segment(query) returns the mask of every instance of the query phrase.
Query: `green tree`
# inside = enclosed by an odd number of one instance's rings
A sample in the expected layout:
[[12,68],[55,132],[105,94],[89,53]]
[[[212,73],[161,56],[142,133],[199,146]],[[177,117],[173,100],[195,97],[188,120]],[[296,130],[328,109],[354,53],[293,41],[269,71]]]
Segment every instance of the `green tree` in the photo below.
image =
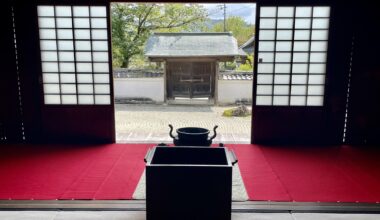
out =
[[[254,25],[247,24],[244,20],[243,18],[236,16],[232,16],[227,18],[226,23],[226,31],[230,31],[237,40],[238,41],[238,45],[241,45],[246,42],[249,38],[253,36],[255,28]],[[223,32],[224,30],[224,22],[222,21],[215,24],[215,25],[211,27],[210,31],[217,32]]]
[[207,15],[205,10],[202,6],[195,4],[164,4],[142,3],[132,3],[128,4],[122,3],[116,3],[111,5],[112,15],[112,27],[113,65],[116,67],[128,67],[131,59],[134,55],[142,54],[144,45],[147,39],[154,31],[159,32],[168,32],[191,31],[200,23],[204,22]]
[[246,61],[245,59],[245,63],[240,65],[237,69],[237,70],[244,71],[253,71],[253,55],[248,55]]

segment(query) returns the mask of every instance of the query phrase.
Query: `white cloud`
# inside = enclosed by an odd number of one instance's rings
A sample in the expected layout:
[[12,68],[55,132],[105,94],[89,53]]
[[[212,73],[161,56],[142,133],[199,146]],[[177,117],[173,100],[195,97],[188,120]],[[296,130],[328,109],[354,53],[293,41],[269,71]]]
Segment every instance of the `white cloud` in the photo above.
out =
[[[253,24],[255,23],[256,11],[256,4],[252,3],[237,3],[233,4],[226,4],[226,13],[227,17],[232,16],[238,16],[243,18],[247,23],[251,23]],[[223,11],[223,4],[199,4],[202,5],[208,11],[209,15],[210,18],[215,19],[223,19],[224,16]]]

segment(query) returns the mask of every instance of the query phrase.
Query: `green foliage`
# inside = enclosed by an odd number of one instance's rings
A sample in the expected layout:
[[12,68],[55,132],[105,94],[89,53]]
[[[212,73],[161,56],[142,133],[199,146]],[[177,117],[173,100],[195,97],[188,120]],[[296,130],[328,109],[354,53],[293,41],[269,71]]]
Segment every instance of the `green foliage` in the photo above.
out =
[[240,65],[237,69],[237,70],[242,71],[253,71],[253,55],[248,55],[248,56],[245,63]]
[[[226,31],[228,32],[232,32],[233,36],[237,39],[238,43],[238,45],[241,45],[246,42],[249,38],[253,36],[255,28],[254,25],[247,24],[244,20],[243,18],[236,16],[232,16],[227,18],[226,23]],[[223,32],[224,30],[224,22],[222,21],[217,23],[209,29],[209,31],[216,32]]]
[[137,55],[142,55],[145,42],[153,32],[171,32],[190,31],[195,30],[198,24],[204,22],[206,15],[206,11],[202,6],[195,4],[164,4],[142,3],[132,3],[128,4],[124,3],[116,3],[111,5],[112,15],[112,29],[113,65],[116,67],[128,67],[132,58]]

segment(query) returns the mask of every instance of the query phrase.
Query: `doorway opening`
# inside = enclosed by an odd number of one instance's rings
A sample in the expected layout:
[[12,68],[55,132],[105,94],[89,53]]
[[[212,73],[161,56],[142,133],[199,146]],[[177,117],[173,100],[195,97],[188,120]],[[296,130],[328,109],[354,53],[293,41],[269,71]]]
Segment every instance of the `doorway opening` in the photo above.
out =
[[168,124],[172,124],[175,128],[184,127],[203,127],[211,130],[216,125],[220,126],[217,131],[218,135],[214,142],[233,143],[250,143],[251,129],[251,116],[253,77],[253,63],[256,5],[251,3],[219,4],[183,3],[111,3],[112,37],[112,59],[114,83],[116,141],[120,143],[130,142],[171,143]]

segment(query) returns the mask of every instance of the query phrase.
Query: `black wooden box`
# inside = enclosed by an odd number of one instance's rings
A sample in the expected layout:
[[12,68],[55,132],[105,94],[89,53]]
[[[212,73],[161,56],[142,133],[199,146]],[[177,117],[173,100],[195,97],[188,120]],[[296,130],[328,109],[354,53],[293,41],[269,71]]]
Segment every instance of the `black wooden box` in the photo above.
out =
[[[150,150],[145,158],[146,164],[146,198],[147,220],[231,220],[231,214],[232,176],[232,166],[237,160],[233,153],[229,156],[230,154],[227,148],[221,147],[216,148],[204,147],[161,147],[157,146]],[[230,157],[235,160],[231,161]]]

